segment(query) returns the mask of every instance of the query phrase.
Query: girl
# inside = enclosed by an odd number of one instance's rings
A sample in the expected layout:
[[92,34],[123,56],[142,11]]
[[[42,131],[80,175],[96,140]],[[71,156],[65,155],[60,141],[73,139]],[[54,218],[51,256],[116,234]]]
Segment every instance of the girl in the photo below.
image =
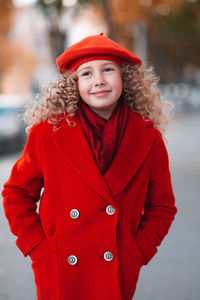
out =
[[[3,189],[4,208],[12,233],[17,236],[16,244],[25,256],[30,255],[34,273],[38,300],[131,300],[134,294],[141,266],[148,264],[157,251],[157,248],[167,233],[176,213],[175,201],[171,183],[167,152],[162,137],[169,119],[164,110],[165,104],[161,102],[159,93],[155,88],[157,79],[150,70],[140,69],[141,59],[110,39],[100,34],[86,38],[68,48],[57,60],[57,65],[62,77],[50,85],[40,104],[25,113],[30,130],[22,155],[13,167],[11,174]],[[40,199],[39,211],[35,210]]]

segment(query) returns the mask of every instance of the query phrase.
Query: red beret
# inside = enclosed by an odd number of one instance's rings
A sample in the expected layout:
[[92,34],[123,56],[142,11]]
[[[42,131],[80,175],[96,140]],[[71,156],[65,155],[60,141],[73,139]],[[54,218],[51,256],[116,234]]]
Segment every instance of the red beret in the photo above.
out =
[[103,32],[99,35],[89,36],[74,44],[64,51],[56,60],[57,66],[60,73],[63,74],[67,70],[70,72],[72,72],[78,68],[81,64],[93,60],[102,59],[114,61],[120,65],[122,65],[123,61],[127,61],[132,64],[136,64],[141,65],[143,61],[137,56],[133,53],[112,40],[107,37],[103,36]]

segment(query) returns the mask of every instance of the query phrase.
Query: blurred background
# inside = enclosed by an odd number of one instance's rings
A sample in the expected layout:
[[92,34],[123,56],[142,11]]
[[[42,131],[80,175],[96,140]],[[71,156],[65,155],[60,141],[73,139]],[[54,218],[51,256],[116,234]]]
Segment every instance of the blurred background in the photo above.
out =
[[[178,213],[168,235],[159,249],[158,253],[147,266],[142,268],[137,290],[134,299],[139,300],[199,300],[200,290],[200,261],[199,257],[200,241],[199,237],[200,219],[200,98],[200,0],[87,0],[0,0],[0,157],[0,180],[1,186],[7,180],[14,162],[20,157],[26,138],[23,122],[17,116],[30,101],[35,101],[36,96],[47,83],[58,78],[55,60],[67,47],[88,35],[97,34],[102,32],[141,57],[146,67],[153,65],[156,73],[160,78],[159,87],[164,101],[169,100],[174,103],[174,120],[173,129],[167,133],[170,164],[173,185],[178,208]],[[36,299],[33,275],[31,270],[29,257],[25,259],[15,246],[15,237],[11,235],[1,204],[0,209],[0,300]]]

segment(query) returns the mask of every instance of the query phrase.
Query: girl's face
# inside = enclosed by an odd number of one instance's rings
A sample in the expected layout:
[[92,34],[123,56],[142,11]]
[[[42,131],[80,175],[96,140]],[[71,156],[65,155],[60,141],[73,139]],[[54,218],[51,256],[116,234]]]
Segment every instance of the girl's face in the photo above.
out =
[[119,98],[122,92],[122,77],[120,69],[118,65],[114,62],[107,60],[95,60],[84,63],[77,68],[78,84],[79,93],[84,102],[88,104],[92,110],[104,118],[108,119],[111,114],[113,110],[116,106]]

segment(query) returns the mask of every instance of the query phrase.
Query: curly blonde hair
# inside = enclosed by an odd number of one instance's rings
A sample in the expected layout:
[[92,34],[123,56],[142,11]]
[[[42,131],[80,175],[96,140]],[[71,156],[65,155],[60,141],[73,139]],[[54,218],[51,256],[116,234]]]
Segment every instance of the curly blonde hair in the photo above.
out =
[[[123,86],[123,90],[122,95],[131,109],[136,112],[139,113],[144,120],[152,120],[155,128],[157,128],[164,136],[165,131],[171,120],[171,114],[170,112],[173,106],[172,102],[162,101],[157,85],[159,79],[154,72],[153,67],[146,68],[135,65],[132,65],[128,63],[124,63],[121,67]],[[59,127],[59,123],[64,117],[71,128],[76,125],[72,117],[76,114],[77,106],[81,98],[80,97],[77,84],[78,78],[75,71],[71,74],[65,72],[62,77],[53,82],[49,83],[36,98],[35,105],[27,108],[23,116],[24,121],[28,126],[25,128],[27,133],[32,125],[45,121],[53,125],[53,129],[55,130]]]

